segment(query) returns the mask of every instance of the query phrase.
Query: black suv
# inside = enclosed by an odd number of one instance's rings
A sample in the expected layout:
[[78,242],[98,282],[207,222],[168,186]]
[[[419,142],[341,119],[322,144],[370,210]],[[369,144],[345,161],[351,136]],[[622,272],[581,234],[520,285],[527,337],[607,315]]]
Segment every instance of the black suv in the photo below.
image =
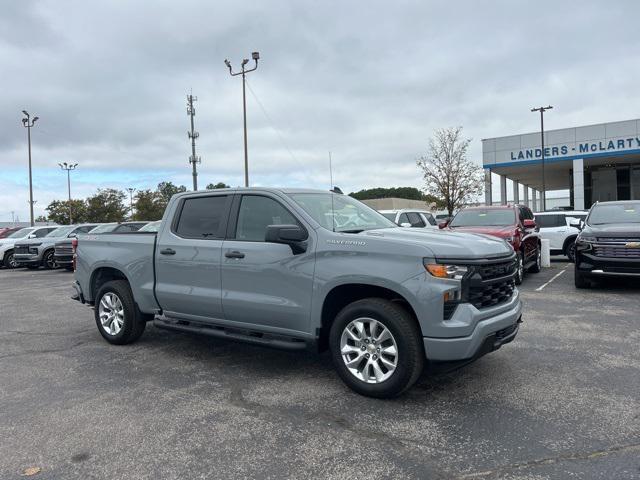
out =
[[585,222],[580,224],[581,231],[576,240],[575,247],[575,287],[580,288],[590,288],[592,279],[611,276],[635,277],[640,279],[640,201],[615,201],[613,202],[600,202],[593,205]]

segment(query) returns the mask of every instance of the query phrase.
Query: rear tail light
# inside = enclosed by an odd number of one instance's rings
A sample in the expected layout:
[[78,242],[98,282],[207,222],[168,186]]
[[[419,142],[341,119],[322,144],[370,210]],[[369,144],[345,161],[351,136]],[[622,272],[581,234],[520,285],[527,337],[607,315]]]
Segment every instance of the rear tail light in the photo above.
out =
[[78,240],[77,238],[73,238],[71,243],[72,245],[72,253],[73,251],[72,264],[73,269],[74,273],[76,271],[76,267],[77,253],[76,254],[78,244]]

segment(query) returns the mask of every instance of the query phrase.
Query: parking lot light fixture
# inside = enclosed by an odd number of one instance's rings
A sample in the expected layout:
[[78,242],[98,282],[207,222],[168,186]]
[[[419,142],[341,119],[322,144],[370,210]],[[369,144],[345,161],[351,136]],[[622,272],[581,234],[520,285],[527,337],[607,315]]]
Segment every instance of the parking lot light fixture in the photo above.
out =
[[67,162],[63,162],[58,164],[62,170],[66,170],[67,174],[68,186],[68,197],[69,219],[69,225],[73,224],[72,223],[72,209],[70,189],[70,171],[75,170],[78,165],[77,163],[73,164],[68,164]]
[[30,225],[34,227],[34,211],[33,207],[34,203],[33,197],[32,174],[32,166],[31,143],[31,129],[39,118],[37,115],[31,118],[29,113],[25,110],[21,110],[24,116],[22,120],[23,127],[27,128],[28,144],[28,160],[29,182],[29,194],[30,216]]
[[251,56],[255,63],[253,68],[249,69],[245,69],[245,66],[249,63],[249,59],[243,59],[241,63],[241,71],[234,73],[230,62],[226,59],[223,61],[229,70],[230,75],[233,76],[242,75],[242,87],[243,109],[244,142],[244,159],[245,181],[245,187],[249,186],[248,162],[247,133],[246,99],[246,74],[257,69],[258,65],[258,61],[260,57],[259,52],[252,52]]
[[544,211],[546,210],[546,192],[545,169],[545,160],[544,137],[544,112],[547,110],[553,109],[553,106],[549,105],[546,107],[531,108],[531,112],[540,112],[541,132],[541,152],[542,174],[542,180],[541,203],[541,210]]

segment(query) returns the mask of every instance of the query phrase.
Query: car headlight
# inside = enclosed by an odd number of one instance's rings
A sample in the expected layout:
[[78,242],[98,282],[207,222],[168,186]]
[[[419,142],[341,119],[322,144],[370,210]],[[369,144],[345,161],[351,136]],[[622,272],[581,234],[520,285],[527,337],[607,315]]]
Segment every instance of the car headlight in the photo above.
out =
[[460,280],[463,278],[468,271],[468,267],[459,265],[455,265],[435,263],[425,260],[424,265],[427,271],[433,276],[439,278],[444,278]]
[[597,241],[595,237],[591,236],[583,235],[579,235],[577,239],[578,242],[589,243],[594,243]]

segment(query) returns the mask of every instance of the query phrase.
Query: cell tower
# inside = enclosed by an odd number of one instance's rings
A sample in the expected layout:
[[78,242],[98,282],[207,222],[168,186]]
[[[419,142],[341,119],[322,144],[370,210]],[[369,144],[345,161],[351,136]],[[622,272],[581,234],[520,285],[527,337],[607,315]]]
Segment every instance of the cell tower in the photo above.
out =
[[201,164],[201,157],[196,155],[196,140],[199,136],[199,132],[194,130],[194,123],[195,109],[192,102],[198,101],[196,97],[191,94],[187,96],[187,112],[190,117],[190,123],[191,129],[188,133],[188,136],[191,140],[192,155],[189,157],[189,161],[192,165],[193,186],[193,190],[197,192],[197,164]]

